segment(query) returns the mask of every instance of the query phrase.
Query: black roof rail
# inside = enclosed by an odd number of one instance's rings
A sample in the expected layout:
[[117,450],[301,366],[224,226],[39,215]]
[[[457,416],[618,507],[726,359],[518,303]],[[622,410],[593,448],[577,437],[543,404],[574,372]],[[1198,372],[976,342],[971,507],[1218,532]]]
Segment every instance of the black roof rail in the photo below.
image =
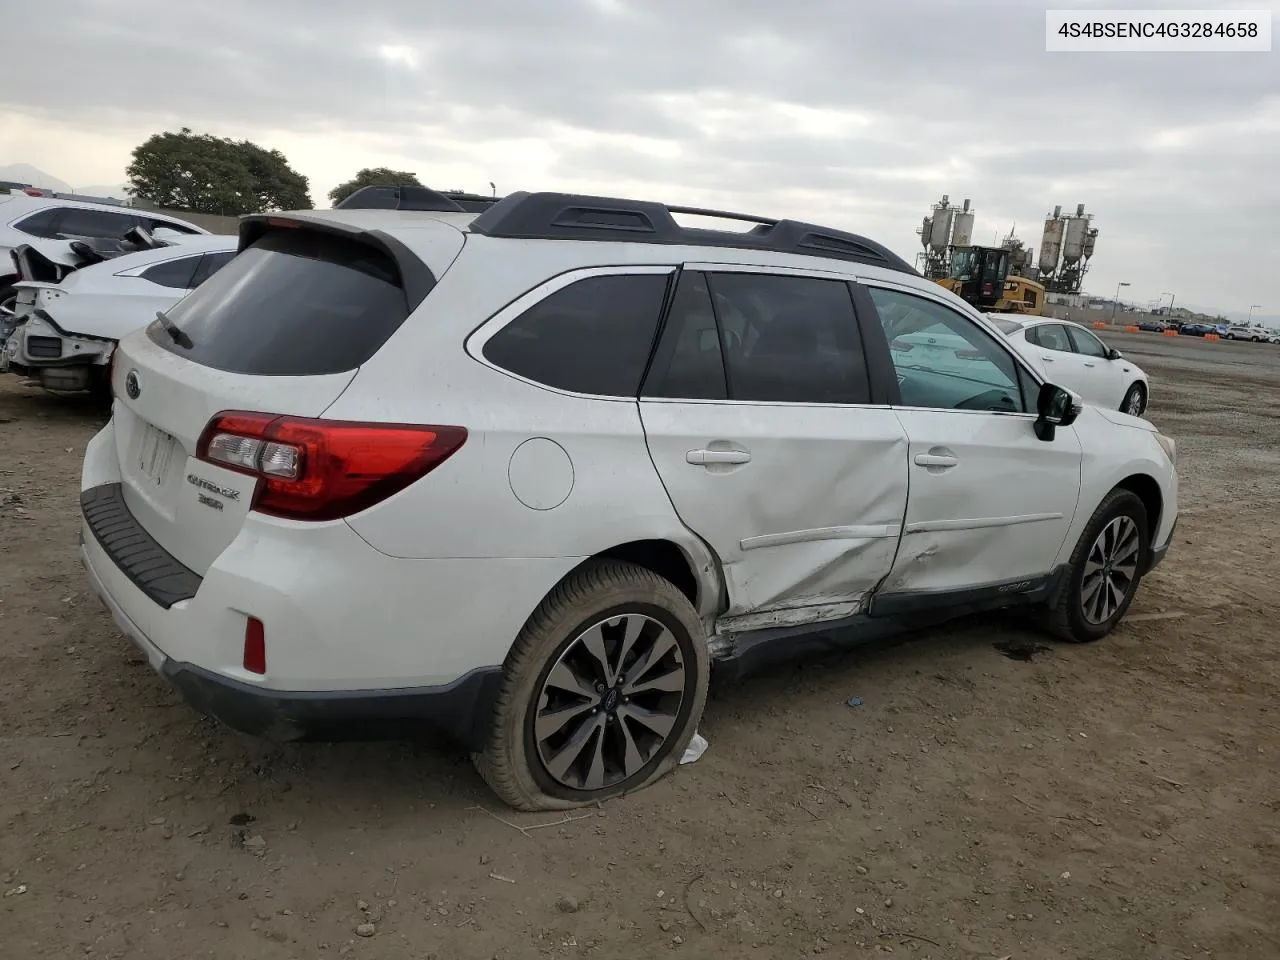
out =
[[426,187],[406,184],[395,186],[370,186],[359,189],[343,200],[334,205],[334,209],[383,209],[432,212],[463,212],[464,208],[444,194]]
[[[753,249],[862,263],[919,276],[914,267],[882,245],[862,236],[814,224],[691,207],[669,206],[656,202],[544,192],[516,192],[505,197],[477,217],[468,227],[471,232],[493,237],[543,239],[611,241]],[[674,213],[755,223],[755,227],[745,232],[683,227],[673,218]]]

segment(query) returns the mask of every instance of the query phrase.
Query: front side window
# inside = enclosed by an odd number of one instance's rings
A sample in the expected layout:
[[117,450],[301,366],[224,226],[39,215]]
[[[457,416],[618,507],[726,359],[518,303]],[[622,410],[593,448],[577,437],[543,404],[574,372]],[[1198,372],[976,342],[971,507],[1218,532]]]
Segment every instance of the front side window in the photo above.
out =
[[192,286],[197,287],[233,259],[235,255],[234,251],[221,252],[205,254],[198,265],[192,280]]
[[903,404],[914,407],[1020,413],[1027,409],[1015,360],[993,338],[968,318],[928,298],[884,288],[868,287],[890,346]]
[[843,281],[791,276],[725,272],[709,274],[708,280],[721,341],[730,399],[743,401],[842,404],[869,404],[870,390],[865,359],[849,286]]
[[599,396],[636,397],[652,347],[671,275],[665,274],[620,274],[584,278],[553,292],[506,325],[483,346],[483,356],[491,363],[524,378],[557,389]]
[[1084,355],[1099,358],[1105,358],[1108,354],[1108,349],[1097,337],[1079,328],[1069,327],[1067,329],[1077,352]]

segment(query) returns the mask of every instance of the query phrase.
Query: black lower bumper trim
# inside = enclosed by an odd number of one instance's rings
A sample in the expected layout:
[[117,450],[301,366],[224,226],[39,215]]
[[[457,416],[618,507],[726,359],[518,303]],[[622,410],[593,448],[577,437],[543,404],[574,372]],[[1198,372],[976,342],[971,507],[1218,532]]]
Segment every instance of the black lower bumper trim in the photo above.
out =
[[108,483],[85,490],[81,494],[81,509],[90,531],[114,564],[151,600],[167,610],[179,601],[194,597],[203,579],[171,555],[147,532],[127,508],[121,483]]
[[501,667],[479,668],[444,686],[370,691],[272,691],[224,677],[187,663],[168,661],[162,670],[190,705],[234,730],[275,741],[321,740],[338,741],[406,738],[421,732],[440,732],[475,752],[482,749],[488,733],[490,717],[501,680]]

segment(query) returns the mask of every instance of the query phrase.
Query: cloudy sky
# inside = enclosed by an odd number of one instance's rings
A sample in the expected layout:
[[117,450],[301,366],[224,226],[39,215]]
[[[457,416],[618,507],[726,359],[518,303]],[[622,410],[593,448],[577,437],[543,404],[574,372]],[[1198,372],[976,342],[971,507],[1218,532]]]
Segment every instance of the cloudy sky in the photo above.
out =
[[[363,5],[312,0],[55,0],[6,9],[0,109],[0,165],[24,161],[76,186],[122,182],[132,148],[152,133],[183,126],[280,148],[309,180],[318,206],[330,188],[365,165],[411,169],[432,186],[477,190],[570,189],[628,195],[826,222],[873,236],[910,258],[921,248],[913,231],[941,194],[974,200],[977,242],[988,242],[1012,228],[1038,251],[1042,217],[1055,206],[1085,203],[1101,233],[1087,289],[1110,296],[1122,280],[1135,303],[1174,291],[1179,302],[1280,316],[1280,53],[1114,54],[1045,53],[1045,3],[1024,0],[365,0]],[[1280,12],[1280,0],[1195,1],[1196,8],[1246,7]],[[1127,0],[1130,10],[1174,5]],[[1088,9],[1092,4],[1064,0],[1052,6]]]

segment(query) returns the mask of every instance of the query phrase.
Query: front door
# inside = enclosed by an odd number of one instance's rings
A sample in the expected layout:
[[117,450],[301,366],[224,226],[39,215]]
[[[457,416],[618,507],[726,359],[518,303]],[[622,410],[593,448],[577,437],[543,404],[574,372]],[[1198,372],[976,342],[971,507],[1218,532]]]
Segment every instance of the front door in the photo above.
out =
[[1091,395],[1087,398],[1096,405],[1116,409],[1122,401],[1127,385],[1123,370],[1126,365],[1121,361],[1111,360],[1108,347],[1097,337],[1084,329],[1073,324],[1066,327],[1080,361]]
[[669,318],[640,398],[640,411],[653,462],[682,521],[712,546],[722,563],[729,603],[720,628],[742,630],[831,620],[863,611],[871,594],[892,568],[906,507],[908,438],[890,406],[874,406],[849,286],[843,281],[796,274],[759,274],[729,267],[687,267],[681,274]]
[[945,605],[976,593],[1024,592],[1043,583],[1068,532],[1076,507],[1080,488],[1081,446],[1073,428],[1059,429],[1053,442],[1041,441],[1034,432],[1033,382],[1010,351],[971,319],[931,297],[894,288],[870,286],[870,293],[890,343],[921,329],[943,328],[968,345],[962,354],[968,365],[912,363],[915,351],[890,350],[900,384],[901,404],[894,407],[909,439],[909,495],[901,547],[875,607]]

